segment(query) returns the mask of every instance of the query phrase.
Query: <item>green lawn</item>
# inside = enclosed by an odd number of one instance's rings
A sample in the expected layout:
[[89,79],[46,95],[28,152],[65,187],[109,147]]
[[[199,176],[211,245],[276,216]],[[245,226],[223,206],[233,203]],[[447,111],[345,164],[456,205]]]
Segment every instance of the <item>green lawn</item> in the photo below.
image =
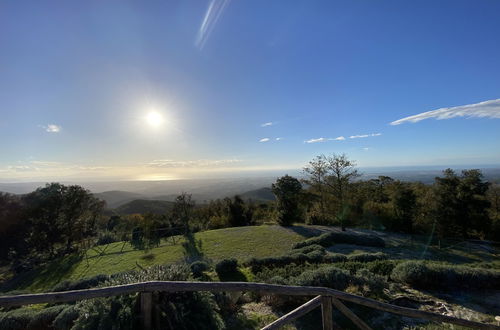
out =
[[[162,241],[161,245],[146,252],[139,250],[135,250],[127,243],[118,242],[100,246],[101,253],[94,249],[87,251],[87,258],[80,258],[73,255],[54,262],[47,266],[24,275],[18,279],[14,285],[16,289],[34,292],[41,292],[49,289],[59,282],[67,279],[74,280],[101,274],[111,274],[138,268],[151,266],[157,264],[167,264],[182,260],[187,256],[182,244],[184,238],[175,243]],[[229,228],[195,233],[196,248],[206,257],[214,261],[226,258],[236,258],[242,261],[252,257],[279,256],[290,250],[293,244],[306,238],[302,235],[303,230],[299,230],[277,226],[253,226],[245,227]]]
[[[162,241],[160,246],[149,251],[135,250],[127,243],[119,242],[100,246],[96,249],[87,250],[86,257],[70,256],[57,260],[46,266],[18,277],[6,288],[34,292],[41,292],[51,289],[54,285],[63,280],[76,280],[100,274],[111,274],[154,265],[173,263],[184,259],[190,255],[183,246],[184,238],[178,237],[177,243]],[[197,252],[214,262],[226,258],[237,258],[240,262],[252,257],[257,258],[282,255],[287,253],[294,243],[301,241],[310,236],[317,235],[329,231],[340,231],[338,227],[314,226],[301,225],[290,227],[284,227],[270,225],[229,228],[196,233],[189,253]],[[363,252],[383,252],[389,255],[391,259],[407,259],[445,261],[456,264],[473,264],[479,262],[497,263],[498,257],[497,253],[487,253],[482,248],[459,245],[440,249],[436,246],[427,246],[428,237],[416,237],[411,241],[408,235],[389,233],[377,233],[386,240],[386,248],[380,248],[341,244],[336,244],[328,249],[332,252],[347,254]],[[371,231],[349,228],[348,232],[354,233]]]

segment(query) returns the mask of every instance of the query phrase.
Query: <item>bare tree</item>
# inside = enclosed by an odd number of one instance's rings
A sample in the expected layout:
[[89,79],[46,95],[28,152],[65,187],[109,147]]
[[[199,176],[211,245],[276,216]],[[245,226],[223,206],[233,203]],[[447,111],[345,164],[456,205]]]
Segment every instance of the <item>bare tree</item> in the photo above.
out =
[[345,230],[345,219],[348,212],[347,198],[348,190],[352,181],[360,175],[357,170],[355,162],[348,159],[345,154],[333,154],[328,156],[322,155],[318,156],[310,162],[304,169],[307,178],[303,180],[319,198],[319,203],[320,211],[323,217],[327,218],[327,195],[333,196],[336,206],[335,218],[341,224],[342,230]]

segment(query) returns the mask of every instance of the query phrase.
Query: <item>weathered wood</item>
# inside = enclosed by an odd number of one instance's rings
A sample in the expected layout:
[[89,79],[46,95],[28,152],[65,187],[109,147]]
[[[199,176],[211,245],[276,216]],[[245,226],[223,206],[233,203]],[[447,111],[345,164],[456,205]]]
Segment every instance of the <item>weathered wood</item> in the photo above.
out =
[[154,281],[107,287],[82,290],[36,294],[29,294],[13,296],[0,296],[0,306],[17,306],[31,304],[66,302],[119,295],[147,291],[162,291],[169,292],[190,291],[208,291],[212,292],[229,291],[253,291],[271,294],[315,296],[316,295],[331,296],[341,300],[350,302],[383,311],[396,314],[433,321],[449,323],[479,329],[500,329],[499,326],[461,319],[445,315],[393,305],[362,297],[336,290],[322,287],[311,287],[291,286],[244,282],[220,282]]
[[262,328],[261,330],[267,330],[278,329],[283,326],[302,316],[306,314],[321,304],[321,296],[318,296],[298,307],[292,311],[284,315],[270,324]]
[[332,297],[332,302],[335,306],[338,309],[356,325],[359,329],[366,330],[373,330],[363,321],[354,313],[341,302],[341,301],[334,297]]
[[140,295],[140,304],[142,323],[142,329],[148,330],[152,329],[152,309],[153,305],[152,296],[152,292],[141,292]]
[[322,316],[322,320],[323,330],[333,330],[332,308],[332,297],[326,296],[322,296],[321,298]]

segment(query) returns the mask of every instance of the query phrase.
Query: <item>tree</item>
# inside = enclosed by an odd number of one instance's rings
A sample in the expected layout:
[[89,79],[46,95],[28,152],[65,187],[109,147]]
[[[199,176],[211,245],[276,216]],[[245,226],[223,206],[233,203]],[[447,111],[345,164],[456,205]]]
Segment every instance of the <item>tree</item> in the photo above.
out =
[[70,186],[66,186],[59,183],[52,183],[31,193],[24,196],[23,201],[26,206],[26,214],[30,227],[30,231],[27,239],[31,246],[40,252],[48,252],[50,256],[54,255],[56,246],[60,245],[64,248],[63,253],[70,253],[74,247],[74,243],[78,242],[88,237],[95,236],[96,222],[104,207],[104,202],[99,200],[93,196],[91,192],[77,185]]
[[174,226],[178,226],[183,227],[184,234],[188,234],[190,231],[190,223],[192,220],[194,215],[194,211],[195,203],[192,199],[192,195],[184,192],[182,194],[176,197],[172,210],[171,215],[171,219]]
[[413,226],[416,209],[416,195],[410,184],[399,181],[395,181],[388,186],[391,206],[392,206],[393,214],[396,225],[394,229],[408,233],[413,233]]
[[276,183],[272,184],[272,190],[276,198],[277,220],[280,225],[290,225],[297,221],[300,221],[302,214],[299,206],[302,190],[302,186],[299,180],[289,175],[286,175],[277,179]]
[[481,171],[477,170],[463,170],[461,177],[457,176],[453,170],[448,169],[444,171],[444,178],[436,177],[434,186],[435,198],[434,214],[438,232],[442,236],[451,236],[460,235],[465,238],[472,234],[476,235],[479,234],[484,235],[489,230],[491,223],[488,214],[488,210],[490,203],[486,197],[489,185],[489,183],[483,181],[483,177]]
[[[325,155],[319,155],[309,162],[308,165],[303,168],[303,171],[306,176],[302,181],[307,185],[312,195],[317,201],[318,211],[313,216],[313,223],[329,223],[329,218],[326,207],[328,198],[327,193],[326,180],[328,173],[328,161]],[[314,209],[316,203],[312,203]]]
[[349,160],[345,154],[337,155],[338,154],[333,154],[327,158],[327,164],[328,174],[326,178],[326,185],[331,188],[339,206],[336,216],[341,225],[342,231],[345,231],[345,219],[348,212],[348,207],[346,198],[351,182],[356,178],[360,176],[356,168],[356,162]]

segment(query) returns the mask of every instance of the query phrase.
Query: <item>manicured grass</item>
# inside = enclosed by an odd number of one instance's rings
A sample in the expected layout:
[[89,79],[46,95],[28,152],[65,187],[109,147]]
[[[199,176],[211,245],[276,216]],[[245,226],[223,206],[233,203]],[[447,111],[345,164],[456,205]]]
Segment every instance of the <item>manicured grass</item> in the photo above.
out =
[[[42,292],[50,289],[59,282],[67,279],[74,280],[101,274],[112,274],[157,264],[167,264],[183,260],[187,256],[182,245],[185,239],[181,238],[175,243],[162,241],[161,245],[148,251],[135,250],[127,243],[118,242],[100,246],[100,252],[94,249],[87,251],[87,257],[81,258],[70,256],[54,262],[47,266],[20,277],[13,287],[17,289],[33,292]],[[251,257],[261,258],[271,256],[279,256],[289,251],[294,243],[304,240],[306,238],[291,228],[276,226],[254,226],[250,227],[237,227],[195,233],[196,248],[207,258],[216,261],[226,258],[234,258],[243,261]]]
[[[178,237],[176,244],[162,240],[161,245],[149,251],[135,250],[127,243],[119,242],[101,246],[87,251],[86,257],[68,256],[31,272],[17,277],[5,290],[17,289],[32,292],[40,292],[49,290],[56,284],[64,280],[76,280],[102,274],[111,274],[159,264],[167,264],[180,261],[189,256],[183,246],[184,238]],[[309,237],[331,231],[341,232],[337,227],[299,225],[291,227],[283,227],[272,225],[229,228],[196,233],[190,245],[190,252],[198,252],[215,263],[224,258],[235,258],[242,262],[252,258],[278,257],[287,254],[295,243],[302,241]],[[426,236],[410,240],[408,235],[389,233],[377,233],[366,230],[348,229],[351,233],[367,233],[380,235],[386,242],[386,248],[354,245],[350,244],[335,244],[327,250],[331,252],[348,254],[384,252],[390,259],[446,261],[451,263],[474,266],[479,263],[486,263],[493,268],[499,268],[495,254],[487,253],[483,249],[458,245],[454,247],[439,249],[435,246],[427,246]]]

